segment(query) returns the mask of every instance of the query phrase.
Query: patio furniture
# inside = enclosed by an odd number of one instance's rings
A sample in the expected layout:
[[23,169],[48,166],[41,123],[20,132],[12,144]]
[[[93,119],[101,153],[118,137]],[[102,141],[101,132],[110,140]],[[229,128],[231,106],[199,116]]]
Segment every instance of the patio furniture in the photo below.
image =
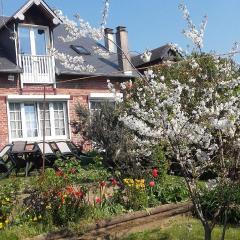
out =
[[[42,160],[43,152],[45,152],[45,162],[46,166],[51,166],[49,167],[53,166],[54,162],[57,158],[57,156],[55,152],[50,143],[46,142],[45,141],[45,145],[43,142],[36,142],[35,145],[37,147],[39,156],[41,160],[41,164],[42,164]],[[45,148],[43,151],[43,147],[45,146]]]
[[21,168],[25,168],[25,175],[27,176],[29,166],[29,162],[25,159],[26,155],[25,154],[25,150],[27,142],[25,141],[15,141],[12,146],[10,154],[12,163],[15,169],[17,175],[19,171]]
[[10,153],[12,145],[10,144],[6,145],[0,152],[0,179],[7,177],[11,172],[13,168],[13,167],[10,157],[9,153]]
[[87,154],[86,154],[81,151],[83,150],[79,148],[74,142],[70,141],[66,141],[71,150],[72,151],[79,156],[86,156],[87,158]]
[[52,144],[54,144],[56,149],[62,158],[67,159],[69,157],[77,157],[75,158],[80,159],[80,155],[79,157],[74,151],[72,151],[70,147],[66,141],[59,141],[55,142],[52,142]]

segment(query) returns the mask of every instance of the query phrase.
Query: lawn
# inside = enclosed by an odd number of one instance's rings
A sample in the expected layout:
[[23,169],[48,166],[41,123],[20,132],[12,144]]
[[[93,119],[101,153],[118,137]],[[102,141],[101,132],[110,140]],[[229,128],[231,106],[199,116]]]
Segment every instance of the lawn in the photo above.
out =
[[[130,234],[130,235],[120,239],[122,240],[178,240],[204,240],[204,234],[202,226],[199,220],[195,219],[191,217],[178,217],[172,219],[166,224],[160,228],[155,229],[137,233]],[[231,226],[227,229],[225,240],[240,240],[240,228]],[[218,225],[214,230],[212,238],[214,240],[219,240],[221,235],[222,228]]]

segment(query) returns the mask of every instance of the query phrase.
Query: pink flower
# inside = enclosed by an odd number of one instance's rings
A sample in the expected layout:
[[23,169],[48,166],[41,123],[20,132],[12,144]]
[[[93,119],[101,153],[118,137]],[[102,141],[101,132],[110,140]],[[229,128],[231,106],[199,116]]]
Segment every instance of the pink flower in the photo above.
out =
[[154,181],[150,181],[149,184],[150,187],[154,187],[155,186],[155,182]]
[[158,178],[158,170],[159,169],[155,168],[152,170],[152,176],[156,178],[157,176]]
[[100,202],[101,204],[101,198],[97,197],[95,198],[95,202],[99,204]]

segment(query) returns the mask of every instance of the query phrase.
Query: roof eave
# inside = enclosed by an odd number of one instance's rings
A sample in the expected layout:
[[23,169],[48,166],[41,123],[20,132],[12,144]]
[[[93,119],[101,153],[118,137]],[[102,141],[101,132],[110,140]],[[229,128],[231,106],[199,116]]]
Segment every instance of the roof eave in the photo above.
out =
[[9,73],[10,74],[12,73],[15,74],[13,73],[18,74],[24,72],[21,70],[23,69],[0,69],[0,73]]
[[57,25],[61,23],[61,21],[57,16],[46,3],[42,0],[30,0],[24,5],[14,14],[12,18],[21,20],[22,22],[25,18],[24,13],[34,4],[38,5],[36,6],[42,5],[43,8],[53,17],[52,21],[54,25]]
[[69,75],[82,76],[97,77],[95,76],[104,77],[111,77],[128,78],[133,78],[137,77],[133,75],[117,74],[113,74],[99,73],[81,73],[73,71],[58,71],[57,74],[58,76],[65,75]]

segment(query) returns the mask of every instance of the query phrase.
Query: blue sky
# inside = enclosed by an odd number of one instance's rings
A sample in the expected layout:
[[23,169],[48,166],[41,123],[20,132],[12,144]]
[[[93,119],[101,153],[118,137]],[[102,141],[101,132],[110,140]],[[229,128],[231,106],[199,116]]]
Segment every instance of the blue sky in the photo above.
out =
[[[111,0],[110,5],[110,12],[107,26],[113,28],[120,25],[126,26],[129,32],[129,41],[130,49],[138,52],[143,51],[147,48],[152,49],[160,46],[166,43],[172,42],[176,43],[185,49],[190,42],[183,36],[182,31],[186,26],[186,22],[183,20],[181,12],[178,9],[179,0]],[[185,0],[195,25],[199,25],[204,15],[208,15],[208,24],[205,34],[204,51],[208,51],[213,50],[219,53],[228,52],[235,41],[240,41],[240,0]],[[75,13],[79,13],[82,17],[93,25],[98,26],[101,18],[102,0],[47,0],[46,2],[51,6],[62,10],[66,15],[70,17]],[[3,4],[3,9],[4,15],[10,15],[27,0],[2,0]]]

